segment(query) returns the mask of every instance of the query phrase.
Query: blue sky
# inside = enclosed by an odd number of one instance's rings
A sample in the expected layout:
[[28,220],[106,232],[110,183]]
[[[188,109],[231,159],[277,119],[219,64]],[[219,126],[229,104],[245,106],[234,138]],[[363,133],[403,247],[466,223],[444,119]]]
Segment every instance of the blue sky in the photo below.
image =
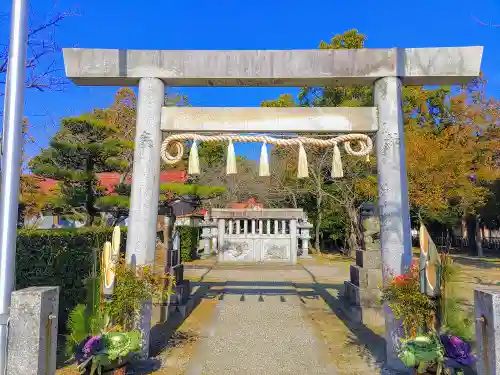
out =
[[[245,2],[224,0],[213,2],[196,0],[186,1],[149,0],[140,2],[129,0],[81,0],[77,3],[66,0],[59,0],[56,5],[59,10],[78,9],[79,15],[66,20],[57,32],[57,43],[63,47],[153,49],[316,49],[321,39],[328,40],[334,35],[355,27],[368,36],[367,47],[374,48],[485,45],[482,68],[489,80],[489,94],[500,96],[500,28],[490,28],[477,24],[473,16],[485,22],[500,23],[500,3],[496,0],[472,2],[463,0],[406,1],[386,0],[360,0],[353,2],[331,0],[285,1],[254,0]],[[56,131],[61,117],[81,114],[96,107],[105,107],[110,104],[117,88],[95,87],[77,87],[72,84],[63,92],[41,93],[30,91],[26,93],[26,114],[30,119],[37,142],[28,152],[33,154],[46,145],[49,137]],[[187,95],[194,106],[258,106],[262,100],[272,99],[283,93],[298,91],[288,88],[184,88],[176,90]],[[38,17],[54,7],[54,0],[31,0],[31,14]],[[260,145],[237,145],[237,153],[256,159]],[[0,12],[9,11],[10,1],[6,0],[0,6]],[[0,36],[2,43],[6,41],[7,31],[4,23]],[[62,65],[62,56],[58,55],[58,64]]]

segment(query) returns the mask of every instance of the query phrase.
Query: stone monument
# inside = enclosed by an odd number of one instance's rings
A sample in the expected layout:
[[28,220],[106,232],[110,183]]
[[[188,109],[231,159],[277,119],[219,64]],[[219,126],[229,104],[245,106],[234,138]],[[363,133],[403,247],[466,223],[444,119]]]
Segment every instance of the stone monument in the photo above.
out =
[[355,321],[362,322],[368,325],[383,325],[383,316],[381,312],[381,308],[378,304],[378,299],[381,295],[382,275],[381,269],[382,263],[380,245],[380,225],[379,212],[375,204],[368,202],[361,205],[361,223],[363,230],[363,248],[356,250],[356,264],[350,266],[350,281],[345,281],[345,296],[347,304],[350,309],[350,315]]
[[12,293],[9,330],[7,374],[12,375],[43,375],[56,373],[56,361],[58,329],[59,287],[44,287],[40,286],[17,290]]

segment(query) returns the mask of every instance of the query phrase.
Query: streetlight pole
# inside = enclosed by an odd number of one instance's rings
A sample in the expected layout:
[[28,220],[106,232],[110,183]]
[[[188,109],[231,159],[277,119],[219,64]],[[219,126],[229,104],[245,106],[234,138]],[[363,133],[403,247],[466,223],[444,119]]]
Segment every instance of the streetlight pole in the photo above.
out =
[[22,128],[24,109],[25,67],[28,32],[28,0],[12,0],[10,39],[4,108],[2,147],[0,211],[0,375],[6,375],[7,361],[8,331],[8,322],[11,299],[11,295],[15,284],[15,270],[16,238],[21,162]]

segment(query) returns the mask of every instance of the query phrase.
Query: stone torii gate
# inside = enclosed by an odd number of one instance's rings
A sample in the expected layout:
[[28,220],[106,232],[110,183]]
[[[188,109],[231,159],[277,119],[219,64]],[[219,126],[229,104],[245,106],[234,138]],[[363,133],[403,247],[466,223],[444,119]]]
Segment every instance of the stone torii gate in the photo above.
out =
[[[79,86],[139,86],[136,132],[127,255],[129,261],[134,257],[138,265],[152,263],[154,259],[156,222],[159,188],[161,131],[176,132],[229,132],[236,133],[259,132],[318,132],[336,133],[349,132],[377,133],[376,140],[381,228],[380,234],[384,281],[401,274],[409,267],[412,258],[408,194],[403,128],[402,85],[448,85],[465,84],[479,75],[483,47],[451,47],[447,48],[407,48],[340,50],[293,50],[177,51],[98,49],[63,49],[66,75]],[[166,86],[287,86],[291,87],[312,86],[349,86],[354,85],[374,86],[374,108],[257,108],[253,109],[231,108],[163,108]],[[386,316],[387,372],[404,369],[395,354],[398,327],[389,312]]]

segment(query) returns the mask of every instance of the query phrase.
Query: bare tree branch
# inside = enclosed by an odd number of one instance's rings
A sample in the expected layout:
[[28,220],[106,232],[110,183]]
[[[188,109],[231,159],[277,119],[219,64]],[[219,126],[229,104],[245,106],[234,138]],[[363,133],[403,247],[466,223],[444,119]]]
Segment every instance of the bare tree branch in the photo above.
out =
[[[74,12],[56,12],[54,11],[46,16],[43,21],[33,21],[34,17],[30,16],[30,23],[28,35],[28,43],[26,65],[28,71],[26,76],[25,87],[29,89],[35,89],[41,92],[48,91],[58,91],[63,90],[68,81],[64,76],[63,69],[58,67],[56,60],[56,54],[61,50],[56,42],[55,34],[56,30],[66,18],[76,15]],[[0,45],[0,85],[5,85],[9,58],[9,43]],[[9,17],[4,14],[0,16],[0,25],[8,21]],[[4,89],[0,89],[0,96],[4,96]]]
[[483,22],[473,15],[472,16],[473,20],[481,25],[494,28],[500,28],[500,24],[495,24]]

